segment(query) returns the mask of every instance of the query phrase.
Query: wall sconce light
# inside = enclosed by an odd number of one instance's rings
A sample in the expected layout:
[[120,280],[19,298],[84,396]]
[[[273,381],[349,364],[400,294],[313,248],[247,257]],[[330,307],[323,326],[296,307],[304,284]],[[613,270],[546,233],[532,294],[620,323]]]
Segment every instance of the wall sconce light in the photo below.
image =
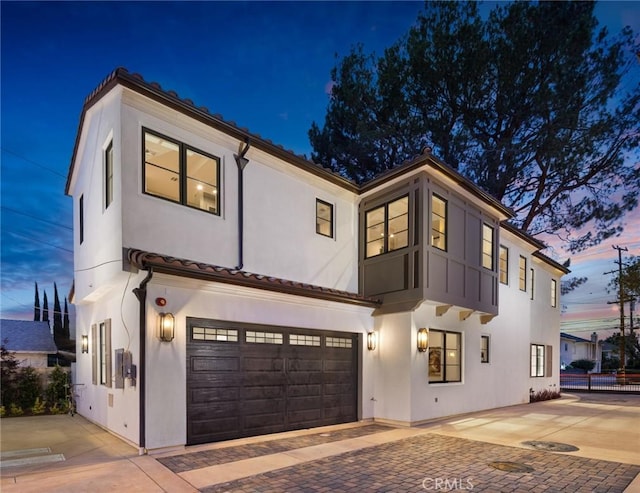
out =
[[169,313],[160,313],[158,319],[158,336],[161,341],[170,342],[174,339],[175,333],[175,319],[173,314]]
[[377,345],[377,334],[374,332],[368,332],[367,335],[367,348],[372,351],[376,349]]
[[424,352],[427,350],[428,346],[428,332],[426,328],[421,328],[418,330],[417,341],[417,348],[419,352]]
[[84,334],[82,335],[81,344],[81,352],[84,353],[88,353],[88,335]]

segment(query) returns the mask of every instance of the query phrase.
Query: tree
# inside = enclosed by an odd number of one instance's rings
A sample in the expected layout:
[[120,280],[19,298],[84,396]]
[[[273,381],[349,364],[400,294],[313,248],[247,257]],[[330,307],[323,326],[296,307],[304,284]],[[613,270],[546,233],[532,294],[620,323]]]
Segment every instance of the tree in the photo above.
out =
[[15,396],[15,377],[18,367],[18,362],[15,358],[15,354],[6,349],[7,339],[5,339],[0,346],[0,405],[7,406],[12,402]]
[[[640,367],[640,343],[637,333],[634,332],[630,334],[625,334],[624,342],[625,346],[624,350],[626,363],[626,368],[639,369]],[[620,333],[616,332],[604,341],[614,345],[619,349],[621,341],[620,338]],[[613,361],[619,364],[619,351],[617,348],[614,352],[618,359]],[[614,369],[621,367],[609,366]]]
[[43,304],[42,321],[50,322],[49,321],[48,301],[46,291],[44,291],[43,296]]
[[[640,189],[639,147],[640,143],[640,85],[623,86],[640,47],[628,27],[613,40],[604,29],[598,31],[593,2],[520,2],[497,5],[485,21],[479,14],[477,4],[469,2],[428,2],[409,33],[377,60],[364,54],[360,46],[347,56],[332,70],[333,85],[323,129],[314,123],[309,133],[314,160],[360,182],[417,154],[426,142],[448,163],[515,211],[515,224],[531,234],[553,234],[567,241],[570,251],[578,251],[621,232],[620,218],[636,206]],[[397,141],[386,133],[396,131]]]
[[35,284],[35,289],[34,310],[34,321],[40,321],[41,314],[40,309],[40,305],[38,287],[37,281]]
[[63,328],[62,335],[63,333],[63,338],[68,341],[70,340],[70,324],[68,310],[67,298],[65,296],[64,305],[63,324]]
[[60,302],[56,283],[54,283],[54,302],[53,325],[53,333],[55,342],[57,347],[62,347],[65,341],[64,341],[62,321],[62,314]]
[[640,257],[633,257],[625,264],[623,264],[622,269],[621,276],[614,277],[608,286],[610,292],[613,291],[620,295],[619,291],[620,281],[622,281],[623,293],[620,294],[625,301],[636,300],[640,297]]

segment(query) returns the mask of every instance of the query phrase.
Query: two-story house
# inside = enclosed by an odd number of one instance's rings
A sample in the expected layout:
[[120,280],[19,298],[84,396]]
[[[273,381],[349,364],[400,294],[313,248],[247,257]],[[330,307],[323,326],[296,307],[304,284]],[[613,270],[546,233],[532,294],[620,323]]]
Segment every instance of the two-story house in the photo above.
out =
[[82,415],[145,450],[362,420],[411,425],[442,416],[527,402],[530,390],[558,386],[559,281],[568,270],[539,252],[545,245],[507,224],[512,212],[425,150],[424,154],[361,186],[327,170],[124,69],[116,69],[85,99],[65,192],[74,198],[76,327],[78,332],[77,382],[85,384],[77,406]]

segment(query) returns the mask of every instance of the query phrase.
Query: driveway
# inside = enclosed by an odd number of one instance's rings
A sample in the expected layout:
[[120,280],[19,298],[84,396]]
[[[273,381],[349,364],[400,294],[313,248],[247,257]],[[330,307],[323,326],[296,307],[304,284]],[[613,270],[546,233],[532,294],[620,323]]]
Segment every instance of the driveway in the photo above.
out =
[[191,447],[168,453],[139,456],[137,450],[79,416],[6,418],[1,421],[2,492],[167,491],[288,491],[443,491],[466,490],[495,492],[544,491],[575,491],[640,492],[640,395],[584,394],[552,401],[514,406],[437,420],[420,427],[402,428],[367,422],[313,429]]

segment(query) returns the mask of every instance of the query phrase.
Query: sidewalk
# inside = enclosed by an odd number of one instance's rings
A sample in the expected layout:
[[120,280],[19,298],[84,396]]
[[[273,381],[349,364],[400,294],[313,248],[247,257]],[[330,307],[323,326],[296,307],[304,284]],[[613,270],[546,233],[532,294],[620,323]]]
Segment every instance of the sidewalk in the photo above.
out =
[[[515,406],[438,420],[418,428],[393,428],[379,424],[359,423],[190,447],[183,451],[153,456],[138,456],[137,450],[80,417],[63,416],[10,418],[1,420],[2,479],[1,488],[4,493],[21,492],[137,491],[141,492],[184,491],[417,491],[434,490],[438,480],[457,487],[474,485],[473,491],[599,491],[640,492],[640,396],[601,394],[583,394],[579,397],[566,396],[559,400]],[[35,457],[64,456],[64,461],[15,464],[16,451],[34,450]],[[570,445],[580,450],[564,453],[551,452],[524,445],[525,441]],[[528,467],[532,471],[516,472],[495,469],[495,463]]]

